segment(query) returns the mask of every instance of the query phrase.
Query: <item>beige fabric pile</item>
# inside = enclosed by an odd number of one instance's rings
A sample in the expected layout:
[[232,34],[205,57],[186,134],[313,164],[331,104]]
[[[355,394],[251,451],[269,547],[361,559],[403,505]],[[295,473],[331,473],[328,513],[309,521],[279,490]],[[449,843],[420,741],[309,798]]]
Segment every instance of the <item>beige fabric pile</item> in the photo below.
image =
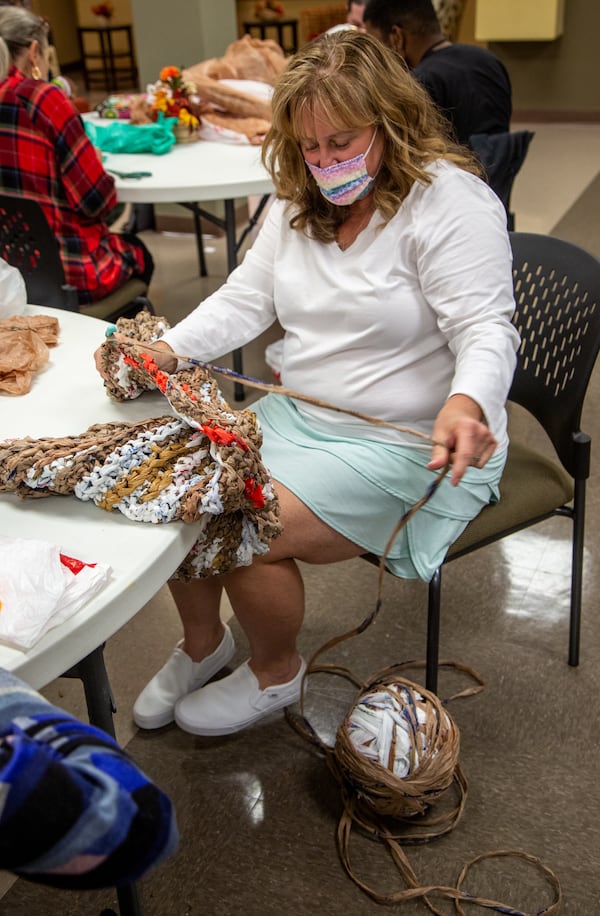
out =
[[229,79],[240,79],[255,80],[273,85],[287,63],[282,49],[275,41],[256,39],[247,34],[240,39],[229,45],[223,57],[209,59],[184,70],[184,78],[195,82],[196,77],[216,80]]
[[[238,86],[229,86],[225,81],[247,81],[249,86],[259,83],[266,87],[273,86],[278,76],[285,68],[286,60],[282,49],[275,41],[255,39],[247,35],[229,45],[223,57],[209,59],[198,63],[182,71],[183,80],[195,84],[198,100],[192,111],[206,126],[214,128],[215,136],[207,139],[230,139],[226,134],[236,135],[255,145],[260,145],[271,125],[271,106],[268,98],[259,96]],[[135,124],[151,123],[152,117],[143,95],[131,99],[131,122]]]
[[49,348],[57,344],[59,324],[57,319],[49,316],[31,316],[17,315],[0,320],[0,391],[13,395],[24,395],[30,390],[34,375],[45,365],[49,357]]
[[235,132],[244,136],[253,144],[260,144],[271,125],[271,111],[270,102],[226,85],[221,80],[244,80],[257,82],[272,86],[286,65],[286,59],[280,46],[272,40],[259,40],[247,35],[229,45],[223,57],[210,59],[183,70],[183,78],[195,84],[201,101],[200,113],[202,120],[216,127]]

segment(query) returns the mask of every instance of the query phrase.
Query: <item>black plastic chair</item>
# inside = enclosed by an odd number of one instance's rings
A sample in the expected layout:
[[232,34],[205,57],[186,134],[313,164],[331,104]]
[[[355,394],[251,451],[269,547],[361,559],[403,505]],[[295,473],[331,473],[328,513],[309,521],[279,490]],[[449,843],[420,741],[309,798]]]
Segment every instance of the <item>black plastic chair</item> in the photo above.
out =
[[469,145],[484,168],[488,183],[502,201],[507,214],[507,225],[509,230],[515,230],[515,217],[510,208],[510,201],[513,184],[517,174],[522,166],[528,151],[529,145],[534,136],[533,132],[526,130],[493,134],[474,134],[469,139]]
[[[586,392],[600,347],[600,261],[579,247],[551,236],[511,232],[516,309],[514,320],[522,339],[509,399],[527,410],[545,430],[558,459],[549,457],[545,452],[513,437],[501,483],[501,500],[485,509],[468,526],[447,553],[444,564],[456,559],[553,516],[564,516],[572,521],[572,557],[568,664],[579,665],[586,485],[590,472],[591,437],[579,429]],[[426,661],[426,687],[437,692],[441,603],[442,565],[429,583]],[[380,562],[369,554],[370,562]]]
[[51,230],[41,207],[35,200],[0,194],[0,256],[10,264],[19,269],[25,281],[28,303],[77,312],[110,321],[122,316],[131,316],[144,308],[154,314],[153,307],[146,295],[148,286],[140,278],[132,278],[110,295],[90,305],[80,306],[76,288],[66,283],[57,240]]

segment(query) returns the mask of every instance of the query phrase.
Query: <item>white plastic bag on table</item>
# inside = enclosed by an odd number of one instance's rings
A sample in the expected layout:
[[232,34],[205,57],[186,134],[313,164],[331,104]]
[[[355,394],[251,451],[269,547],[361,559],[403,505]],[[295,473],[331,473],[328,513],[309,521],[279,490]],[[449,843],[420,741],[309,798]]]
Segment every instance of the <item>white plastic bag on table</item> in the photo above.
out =
[[25,651],[29,649],[50,629],[72,616],[107,583],[111,570],[110,566],[101,563],[87,564],[62,554],[58,546],[40,540],[4,537],[0,536],[0,642]]
[[1,258],[0,259],[0,319],[22,314],[25,308],[27,300],[26,287],[21,273]]

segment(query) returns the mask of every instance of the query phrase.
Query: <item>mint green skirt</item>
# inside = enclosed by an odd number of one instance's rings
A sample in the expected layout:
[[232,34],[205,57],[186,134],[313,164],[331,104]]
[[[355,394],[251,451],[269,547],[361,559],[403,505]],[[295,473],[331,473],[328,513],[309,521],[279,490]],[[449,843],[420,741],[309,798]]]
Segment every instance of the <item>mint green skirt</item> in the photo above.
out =
[[[381,556],[397,522],[427,491],[438,474],[427,469],[431,448],[429,444],[417,448],[369,439],[369,425],[365,423],[359,437],[334,435],[312,419],[301,414],[294,402],[285,396],[269,394],[252,405],[263,430],[262,460],[274,479],[282,483],[330,527],[369,552]],[[458,487],[453,487],[445,477],[427,504],[416,512],[396,537],[387,555],[386,564],[395,575],[429,581],[451,545],[483,507],[499,499],[499,483],[506,459],[506,452],[496,453],[483,469],[469,468]]]

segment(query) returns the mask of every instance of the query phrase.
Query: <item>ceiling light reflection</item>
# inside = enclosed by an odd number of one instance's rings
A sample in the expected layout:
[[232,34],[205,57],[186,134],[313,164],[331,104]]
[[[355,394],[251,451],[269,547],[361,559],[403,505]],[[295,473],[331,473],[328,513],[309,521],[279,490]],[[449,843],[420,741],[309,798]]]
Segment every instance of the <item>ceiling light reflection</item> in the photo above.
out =
[[252,823],[259,825],[263,823],[265,814],[264,801],[264,791],[260,780],[255,774],[248,772],[240,772],[231,775],[231,779],[239,785],[243,796],[242,800]]
[[[564,524],[564,533],[559,537],[554,532],[528,530],[517,533],[498,542],[501,553],[502,574],[505,578],[504,589],[504,610],[509,615],[535,619],[539,623],[552,624],[568,619],[570,611],[571,567],[571,526]],[[584,550],[584,572],[591,561],[589,551]]]

